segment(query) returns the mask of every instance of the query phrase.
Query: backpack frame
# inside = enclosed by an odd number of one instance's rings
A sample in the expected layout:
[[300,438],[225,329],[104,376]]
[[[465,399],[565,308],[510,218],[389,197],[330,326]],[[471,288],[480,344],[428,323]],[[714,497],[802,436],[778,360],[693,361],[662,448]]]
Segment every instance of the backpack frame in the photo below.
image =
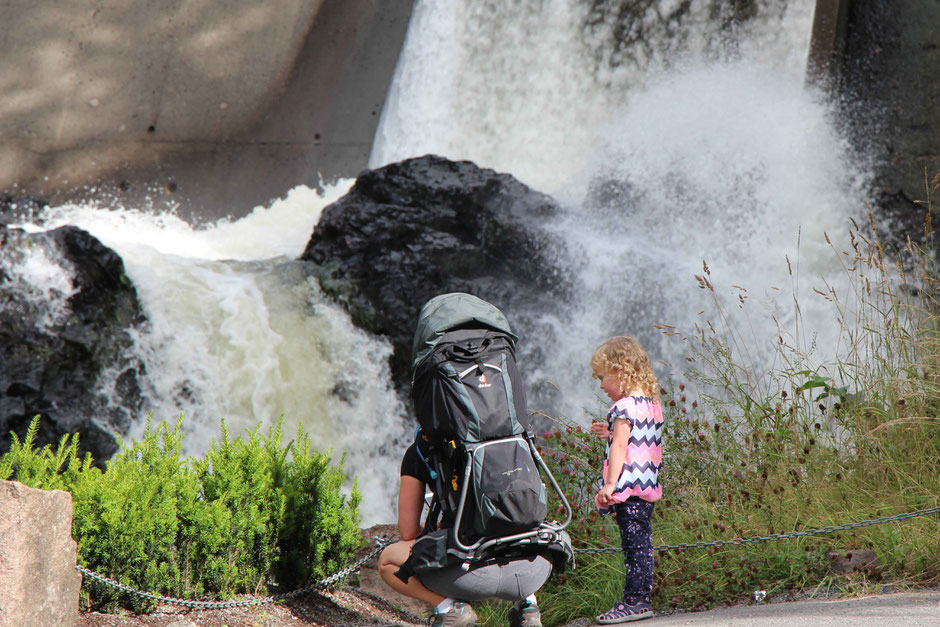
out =
[[[467,570],[471,563],[491,556],[552,550],[562,555],[553,562],[563,567],[572,554],[566,529],[573,512],[564,494],[531,439],[522,377],[515,363],[515,337],[502,313],[494,306],[470,295],[457,293],[435,297],[422,308],[415,339],[414,362],[412,368],[412,398],[420,426],[416,438],[419,456],[429,468],[434,494],[421,536],[428,538],[426,571],[459,559]],[[547,492],[543,476],[559,497],[566,514],[563,522],[547,521]],[[413,572],[422,572],[421,560],[412,553]],[[489,457],[498,468],[487,466]]]

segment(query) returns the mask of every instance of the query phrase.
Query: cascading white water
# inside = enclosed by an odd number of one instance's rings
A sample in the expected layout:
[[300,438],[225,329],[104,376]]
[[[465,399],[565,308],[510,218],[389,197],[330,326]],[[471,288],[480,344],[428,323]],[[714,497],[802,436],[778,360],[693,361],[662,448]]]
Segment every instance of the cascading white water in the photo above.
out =
[[[456,159],[469,159],[481,166],[510,173],[536,189],[554,195],[584,184],[580,169],[595,151],[600,133],[637,94],[692,64],[731,58],[764,68],[768,75],[788,77],[796,91],[801,91],[815,0],[761,0],[757,16],[732,27],[725,23],[726,3],[710,0],[684,2],[556,0],[512,4],[498,0],[417,1],[375,138],[369,167],[373,167],[430,152]],[[709,87],[722,91],[720,83]]]
[[[321,296],[315,280],[305,278],[293,260],[299,258],[324,207],[345,193],[352,181],[343,181],[321,195],[303,186],[291,190],[285,198],[236,221],[224,220],[206,228],[195,228],[172,216],[90,204],[57,206],[43,212],[43,225],[20,225],[29,230],[47,230],[67,223],[83,228],[121,255],[149,322],[135,333],[135,355],[146,367],[144,410],[152,410],[154,421],[173,421],[183,411],[184,455],[204,455],[224,419],[232,438],[260,425],[263,434],[284,415],[284,444],[294,438],[299,424],[310,435],[312,447],[322,452],[332,449],[334,464],[345,453],[345,471],[358,475],[364,525],[389,520],[397,484],[397,458],[384,448],[401,440],[405,434],[404,408],[390,386],[387,362],[391,345],[356,329],[342,310]],[[33,267],[31,289],[52,304],[63,304],[70,288],[69,269],[43,258],[24,266],[20,276]],[[140,437],[144,417],[128,436]],[[110,389],[106,375],[101,389]]]
[[568,213],[555,224],[544,225],[563,236],[576,278],[577,296],[556,312],[524,312],[555,333],[532,340],[546,345],[541,361],[522,364],[530,383],[550,380],[561,389],[561,406],[545,408],[577,419],[600,406],[586,365],[594,346],[610,334],[630,333],[639,337],[655,359],[681,363],[685,348],[652,327],[668,322],[688,331],[718,314],[709,293],[699,289],[695,278],[707,260],[717,293],[735,314],[738,294],[760,305],[760,319],[742,318],[738,324],[753,338],[744,357],[759,365],[777,334],[773,317],[787,329],[795,323],[794,296],[799,300],[806,347],[814,340],[823,355],[839,342],[834,310],[812,291],[839,280],[840,266],[824,235],[841,241],[853,216],[864,209],[865,162],[851,155],[831,110],[819,96],[803,89],[814,2],[763,0],[745,20],[719,2],[592,2],[556,0],[525,4],[490,2],[418,2],[374,144],[371,167],[430,152],[503,171],[558,199]]
[[68,299],[75,293],[72,276],[73,270],[70,263],[60,255],[40,246],[33,246],[0,256],[0,275],[5,277],[6,287],[12,292],[18,293],[27,310],[36,313],[36,325],[40,331],[48,331],[65,320],[69,313]]
[[[693,279],[707,259],[717,291],[734,297],[737,283],[784,321],[792,312],[787,257],[800,267],[800,294],[811,292],[814,279],[832,269],[820,232],[843,233],[845,218],[857,210],[864,169],[851,161],[826,107],[802,89],[813,1],[762,0],[751,19],[729,25],[720,1],[683,2],[550,0],[527,3],[470,0],[439,2],[418,2],[373,148],[372,166],[432,152],[506,172],[558,199],[567,212],[556,224],[542,225],[564,235],[578,286],[578,297],[557,312],[524,312],[557,330],[542,362],[520,363],[530,383],[550,379],[562,388],[563,406],[552,409],[578,419],[582,407],[597,409],[586,363],[594,344],[608,334],[626,331],[639,334],[655,358],[672,359],[671,348],[651,325],[664,322],[688,326],[711,306]],[[89,231],[121,255],[150,322],[136,337],[137,354],[148,370],[144,393],[156,420],[172,420],[183,410],[189,455],[205,451],[224,417],[233,436],[284,415],[287,439],[301,422],[318,449],[347,453],[345,469],[359,477],[365,525],[393,520],[398,463],[408,423],[384,365],[390,345],[360,331],[289,263],[301,254],[323,207],[346,191],[348,180],[320,195],[303,187],[243,218],[196,229],[168,214],[95,204],[55,207],[44,212],[42,230],[70,222]],[[68,269],[37,257],[16,276],[37,297],[62,306],[71,288]],[[833,315],[801,300],[804,323],[824,337]],[[634,21],[615,19],[623,6],[632,8]],[[771,337],[766,324],[754,330],[759,341]]]

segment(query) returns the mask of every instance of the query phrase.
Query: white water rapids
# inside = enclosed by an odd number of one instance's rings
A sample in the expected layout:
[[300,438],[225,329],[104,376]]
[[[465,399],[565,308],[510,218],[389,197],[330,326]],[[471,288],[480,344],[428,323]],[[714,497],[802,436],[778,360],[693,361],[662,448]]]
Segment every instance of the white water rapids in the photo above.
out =
[[[397,445],[406,432],[404,407],[390,386],[387,362],[391,345],[356,328],[342,309],[323,298],[315,281],[308,281],[289,261],[300,257],[323,208],[343,195],[352,181],[343,181],[320,194],[302,185],[289,191],[284,198],[234,221],[224,220],[212,226],[195,228],[171,215],[87,204],[58,206],[43,212],[43,225],[22,225],[31,230],[44,230],[71,223],[90,232],[123,257],[126,271],[136,288],[149,323],[135,336],[136,356],[145,365],[145,409],[153,411],[153,420],[173,422],[184,412],[184,455],[204,455],[224,419],[232,438],[260,425],[262,434],[284,416],[284,444],[293,439],[301,423],[316,450],[332,449],[334,463],[345,453],[345,471],[358,475],[364,525],[388,519],[393,504],[389,495],[397,491]],[[37,258],[27,265],[45,270],[31,273],[51,286],[39,296],[60,302],[71,285],[49,260]],[[129,437],[141,435],[144,416]]]
[[[556,0],[528,3],[418,1],[375,141],[370,167],[432,152],[508,173],[559,200],[566,217],[546,227],[563,234],[578,287],[577,299],[540,321],[555,330],[540,363],[520,363],[529,384],[551,381],[561,389],[562,406],[548,409],[583,420],[582,408],[598,409],[586,361],[597,342],[610,334],[634,333],[657,361],[681,362],[681,349],[652,326],[668,322],[688,329],[714,306],[693,279],[707,260],[717,292],[734,304],[741,285],[758,308],[786,324],[794,318],[792,286],[798,286],[803,324],[821,347],[834,346],[838,336],[830,306],[809,296],[839,269],[822,235],[840,238],[863,205],[866,164],[851,155],[824,98],[803,89],[813,1],[762,0],[751,18],[729,24],[715,2],[692,2],[688,14],[678,14],[682,2],[633,2],[640,10],[630,23],[615,19],[626,3]],[[363,494],[363,525],[393,520],[398,460],[411,423],[391,387],[385,361],[391,346],[356,329],[341,310],[283,262],[300,256],[323,208],[349,188],[348,179],[320,194],[302,186],[241,218],[195,229],[166,212],[111,206],[108,200],[47,210],[43,229],[69,223],[84,228],[121,255],[151,324],[136,338],[138,356],[147,367],[146,398],[156,420],[171,420],[184,411],[187,454],[204,453],[224,417],[233,436],[285,416],[285,440],[302,424],[318,449],[346,455],[345,470],[356,475]],[[69,288],[59,272],[36,272],[20,281],[54,282],[56,298]],[[775,331],[770,321],[751,319],[755,344],[772,341]]]
[[568,210],[565,218],[548,227],[562,235],[580,292],[558,312],[532,312],[551,333],[532,340],[548,345],[547,360],[523,366],[530,381],[551,381],[561,389],[561,407],[550,408],[580,420],[602,405],[586,365],[594,347],[607,336],[625,333],[638,336],[653,358],[679,366],[687,349],[653,328],[653,324],[671,323],[686,331],[718,317],[712,297],[693,278],[708,264],[717,293],[735,316],[740,293],[761,316],[734,321],[752,341],[750,362],[757,367],[772,356],[770,341],[778,336],[774,316],[786,330],[796,325],[795,298],[803,318],[798,340],[803,348],[815,342],[820,354],[832,356],[840,339],[833,308],[812,291],[845,279],[825,235],[840,243],[850,226],[848,218],[862,213],[868,164],[852,152],[836,127],[835,108],[803,86],[815,1],[762,0],[748,20],[736,19],[729,2],[586,2],[555,0],[505,8],[500,2],[418,3],[377,133],[370,165],[375,167],[410,156],[435,153],[513,174],[534,188],[552,195]]

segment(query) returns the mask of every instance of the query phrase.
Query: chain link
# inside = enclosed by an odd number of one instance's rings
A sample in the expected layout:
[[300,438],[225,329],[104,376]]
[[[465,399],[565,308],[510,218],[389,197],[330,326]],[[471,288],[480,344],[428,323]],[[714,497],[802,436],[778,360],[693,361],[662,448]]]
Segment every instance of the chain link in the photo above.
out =
[[[790,539],[799,537],[819,535],[902,520],[940,512],[940,506],[897,515],[857,522],[808,530],[749,537],[707,542],[683,543],[672,545],[661,545],[653,547],[655,551],[684,550],[689,549],[714,547]],[[618,547],[600,547],[594,548],[575,549],[574,554],[620,553],[622,549]]]
[[[78,571],[92,579],[130,594],[162,603],[173,604],[195,609],[219,609],[263,605],[303,595],[312,591],[324,589],[360,569],[362,565],[369,561],[392,541],[384,537],[376,537],[377,547],[368,554],[349,566],[315,583],[300,589],[272,596],[249,600],[220,602],[202,601],[192,601],[158,595],[138,590],[90,570],[80,565],[75,565]],[[808,530],[724,540],[654,546],[654,551],[682,550],[775,541],[833,533],[840,531],[904,520],[940,512],[940,506],[874,519]],[[593,547],[589,548],[574,549],[575,554],[619,553],[622,549],[615,547]]]
[[339,571],[311,585],[292,591],[262,598],[238,601],[193,601],[159,595],[139,590],[110,578],[92,571],[81,565],[76,565],[76,569],[85,576],[129,594],[134,595],[157,602],[182,606],[194,609],[222,609],[264,605],[303,595],[313,591],[327,588],[334,583],[343,579],[353,572],[357,571],[386,547],[392,541],[382,537],[376,537],[377,547],[372,551],[346,568]]

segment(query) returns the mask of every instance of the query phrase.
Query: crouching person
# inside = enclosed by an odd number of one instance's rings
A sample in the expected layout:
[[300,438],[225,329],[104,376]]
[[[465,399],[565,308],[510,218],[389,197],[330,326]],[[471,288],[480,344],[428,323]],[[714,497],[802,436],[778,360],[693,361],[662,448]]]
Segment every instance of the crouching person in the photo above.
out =
[[[516,338],[504,314],[497,307],[470,294],[450,293],[434,297],[421,307],[412,348],[412,399],[420,428],[402,460],[399,499],[399,528],[402,540],[386,548],[379,561],[380,576],[392,589],[433,606],[432,625],[457,627],[476,624],[476,615],[469,602],[490,598],[512,601],[511,623],[515,626],[538,627],[541,623],[535,593],[555,571],[563,570],[571,556],[570,538],[564,531],[572,512],[528,435],[531,431],[522,376],[515,359]],[[546,521],[548,497],[543,472],[563,500],[568,517],[563,524]],[[421,523],[426,490],[433,494],[426,520]]]
[[398,524],[401,540],[384,548],[379,561],[379,571],[382,578],[390,587],[400,593],[424,602],[433,607],[431,625],[455,627],[474,625],[478,619],[469,602],[492,598],[512,601],[511,624],[515,627],[541,627],[541,621],[535,593],[551,576],[553,565],[548,556],[537,554],[523,557],[497,558],[474,563],[465,571],[461,563],[449,564],[435,570],[426,570],[420,573],[398,573],[408,560],[421,528],[420,518],[424,505],[424,497],[429,480],[427,467],[420,459],[416,445],[412,444],[407,450],[402,461]]

